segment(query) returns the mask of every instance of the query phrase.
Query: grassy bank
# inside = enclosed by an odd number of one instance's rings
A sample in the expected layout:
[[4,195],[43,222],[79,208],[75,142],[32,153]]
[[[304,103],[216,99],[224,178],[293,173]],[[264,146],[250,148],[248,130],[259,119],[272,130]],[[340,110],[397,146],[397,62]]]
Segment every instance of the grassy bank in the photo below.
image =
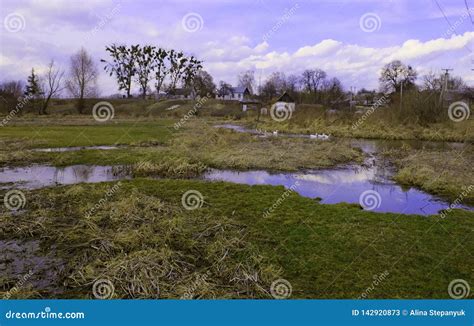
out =
[[[324,133],[338,137],[351,138],[383,139],[392,140],[408,140],[413,139],[435,141],[450,141],[457,142],[474,141],[474,125],[469,121],[463,122],[456,124],[448,122],[444,124],[434,124],[428,127],[416,125],[394,125],[388,122],[378,121],[362,124],[359,128],[352,129],[352,120],[348,121],[334,121],[322,119],[316,120],[311,120],[303,124],[299,124],[291,121],[279,123],[265,117],[257,124],[259,129],[266,130],[277,130],[281,132],[305,134]],[[248,122],[248,126],[256,126],[255,122]]]
[[[330,112],[321,106],[307,105],[298,105],[296,110],[289,119],[279,122],[274,120],[269,116],[262,116],[257,126],[263,130],[278,130],[282,132],[307,134],[324,133],[339,137],[382,139],[413,139],[437,141],[457,141],[462,142],[467,141],[474,142],[474,120],[469,120],[454,122],[447,119],[442,123],[435,123],[427,125],[421,125],[409,119],[403,122],[393,118],[387,108],[381,108],[370,114],[365,115],[363,109],[360,114],[342,111],[338,112]],[[248,126],[255,127],[257,119],[253,116],[245,119]]]
[[462,150],[448,150],[444,151],[428,150],[417,150],[403,149],[396,151],[390,151],[383,154],[387,157],[394,163],[398,170],[394,178],[399,184],[417,187],[429,193],[440,195],[452,201],[459,200],[465,204],[474,204],[474,175],[472,165],[474,158],[474,151],[471,145]]
[[[92,298],[92,284],[98,279],[109,279],[115,286],[114,298],[178,298],[186,294],[196,298],[270,298],[269,290],[272,282],[280,278],[288,279],[293,289],[292,298],[356,298],[366,293],[368,298],[449,298],[447,286],[454,279],[463,279],[470,283],[474,282],[474,273],[468,254],[474,250],[474,213],[454,209],[444,218],[371,213],[350,205],[323,205],[293,193],[283,201],[271,215],[264,219],[263,212],[279,200],[285,191],[283,187],[255,186],[183,180],[156,180],[136,179],[119,183],[86,184],[25,192],[27,203],[23,212],[15,215],[1,207],[0,234],[2,240],[41,240],[41,250],[36,255],[59,259],[58,266],[46,269],[40,264],[34,264],[30,283],[38,287],[27,287],[15,296],[83,298]],[[181,204],[182,195],[190,189],[199,191],[204,198],[203,207],[187,211]],[[18,276],[11,273],[12,264],[1,265],[5,292],[15,284]],[[371,290],[375,277],[382,274],[388,276]],[[52,285],[44,289],[37,284],[48,278]],[[19,276],[28,271],[15,271]],[[54,277],[47,273],[54,270]]]
[[[413,117],[408,115],[403,119],[396,115],[396,111],[389,108],[382,107],[369,114],[365,114],[366,108],[358,108],[358,112],[351,112],[347,110],[331,111],[321,105],[307,104],[298,104],[290,119],[281,122],[273,121],[269,115],[261,115],[258,127],[262,129],[293,133],[325,133],[340,137],[370,138],[377,139],[417,139],[439,141],[474,141],[474,125],[472,119],[458,122],[453,122],[446,116],[443,122],[420,125]],[[120,122],[121,120],[144,121],[156,119],[171,119],[178,121],[190,112],[199,119],[222,121],[240,122],[254,127],[257,119],[257,113],[253,108],[243,113],[241,104],[237,101],[223,101],[212,99],[207,99],[201,103],[196,111],[196,101],[190,100],[171,100],[107,99],[114,108],[115,117],[113,121]],[[82,124],[81,120],[92,120],[92,106],[103,99],[87,99],[85,114],[78,116],[74,108],[74,101],[66,99],[56,99],[52,103],[49,116],[43,117],[27,112],[22,116],[16,116],[9,124],[49,125],[54,124]]]

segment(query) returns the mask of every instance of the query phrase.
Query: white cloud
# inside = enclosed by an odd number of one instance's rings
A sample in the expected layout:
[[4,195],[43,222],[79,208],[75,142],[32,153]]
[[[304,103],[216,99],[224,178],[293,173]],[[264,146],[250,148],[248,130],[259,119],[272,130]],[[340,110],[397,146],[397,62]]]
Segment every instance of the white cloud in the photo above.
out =
[[220,53],[224,58],[229,51],[243,56],[238,59],[234,58],[223,64],[208,62],[210,70],[215,70],[215,74],[225,74],[233,83],[238,69],[247,69],[264,70],[266,75],[278,70],[287,73],[301,73],[304,69],[319,68],[327,71],[330,75],[339,77],[348,87],[348,83],[353,83],[360,87],[376,88],[380,69],[388,62],[398,59],[412,65],[422,73],[433,69],[438,70],[448,65],[454,68],[454,74],[464,77],[468,82],[473,80],[463,62],[467,62],[469,52],[466,47],[474,41],[474,32],[467,32],[462,35],[454,36],[449,39],[437,39],[424,42],[415,39],[409,40],[398,46],[375,48],[343,43],[332,39],[324,40],[314,45],[301,47],[292,53],[273,51],[259,54],[255,47],[252,52],[248,46],[240,45],[245,51],[220,48]]

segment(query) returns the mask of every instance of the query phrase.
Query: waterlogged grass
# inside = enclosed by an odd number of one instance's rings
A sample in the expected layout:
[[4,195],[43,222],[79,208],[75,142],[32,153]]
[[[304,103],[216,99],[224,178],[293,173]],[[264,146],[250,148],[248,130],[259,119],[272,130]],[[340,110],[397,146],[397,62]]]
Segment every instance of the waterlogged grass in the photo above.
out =
[[463,150],[454,150],[443,151],[425,150],[415,151],[407,149],[385,153],[394,162],[398,169],[394,179],[401,184],[411,186],[415,186],[428,192],[442,196],[453,201],[457,200],[465,204],[474,204],[474,171],[472,165],[474,158],[474,151],[471,145]]
[[[361,210],[354,205],[322,205],[293,193],[280,203],[270,216],[264,218],[263,213],[282,197],[284,187],[254,186],[186,180],[158,180],[136,179],[119,183],[86,184],[26,192],[27,204],[23,213],[15,214],[3,210],[0,215],[0,235],[2,239],[41,240],[43,253],[51,253],[65,264],[50,288],[28,293],[38,293],[43,297],[92,298],[92,283],[100,279],[110,280],[115,286],[114,298],[178,298],[183,296],[197,298],[270,298],[270,283],[280,278],[288,279],[293,289],[292,298],[425,298],[449,298],[447,286],[454,279],[463,279],[470,283],[474,282],[471,254],[474,249],[474,213],[458,210],[451,210],[445,218],[373,213]],[[200,191],[204,201],[201,208],[186,211],[181,204],[182,195],[189,190]],[[386,274],[383,281],[374,287],[374,278]],[[106,194],[114,185],[116,190],[111,196]]]
[[[145,136],[133,146],[106,151],[96,150],[85,150],[72,152],[44,153],[21,151],[7,151],[0,153],[0,162],[4,165],[15,165],[33,163],[46,163],[58,166],[64,166],[77,164],[102,165],[134,165],[137,175],[144,176],[146,171],[160,170],[169,171],[161,175],[168,177],[173,177],[173,164],[176,168],[176,177],[182,176],[183,165],[187,166],[186,170],[200,171],[202,166],[213,168],[234,169],[263,169],[293,171],[300,169],[323,168],[351,162],[362,162],[363,156],[360,151],[351,147],[348,141],[339,141],[319,142],[307,139],[290,139],[274,137],[264,138],[211,127],[203,121],[188,121],[178,132],[174,132],[166,142],[162,136],[163,143],[157,143],[156,139],[149,139]],[[150,128],[146,123],[144,129]],[[138,124],[135,128],[142,128]]]
[[310,139],[290,139],[282,137],[271,137],[263,138],[220,128],[207,127],[200,122],[189,123],[189,129],[182,132],[172,143],[177,152],[213,168],[240,169],[263,169],[287,171],[292,171],[300,169],[323,168],[353,161],[361,162],[363,158],[361,151],[351,148],[349,142],[341,141],[318,142]]

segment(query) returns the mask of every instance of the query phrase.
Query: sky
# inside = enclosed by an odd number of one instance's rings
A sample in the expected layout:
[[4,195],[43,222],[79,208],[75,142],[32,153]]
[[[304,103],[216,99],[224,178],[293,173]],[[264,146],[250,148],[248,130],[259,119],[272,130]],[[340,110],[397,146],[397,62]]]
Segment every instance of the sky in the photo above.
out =
[[49,61],[53,59],[62,68],[67,69],[70,56],[82,47],[86,48],[93,57],[101,71],[99,79],[100,93],[105,96],[118,92],[114,79],[102,71],[103,65],[99,59],[107,59],[105,46],[111,44],[148,44],[177,49],[196,56],[204,61],[204,69],[212,75],[216,84],[221,80],[236,85],[239,71],[254,70],[258,84],[274,71],[297,75],[306,69],[324,69],[330,77],[338,77],[346,89],[352,87],[374,89],[378,88],[378,78],[383,65],[396,59],[413,66],[421,76],[431,71],[438,73],[444,68],[453,68],[452,74],[463,77],[469,85],[474,86],[474,0],[315,0],[311,1],[263,0],[193,0],[157,1],[141,0],[0,0],[0,16],[3,22],[0,27],[0,81],[26,79],[33,66],[39,73],[44,72]]

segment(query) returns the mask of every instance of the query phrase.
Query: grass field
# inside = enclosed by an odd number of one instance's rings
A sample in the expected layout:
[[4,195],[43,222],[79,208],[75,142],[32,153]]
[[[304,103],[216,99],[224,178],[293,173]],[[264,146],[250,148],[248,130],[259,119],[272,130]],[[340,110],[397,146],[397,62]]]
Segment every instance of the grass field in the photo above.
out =
[[[35,191],[26,193],[28,205],[25,213],[13,215],[4,211],[0,221],[2,239],[40,239],[43,255],[52,252],[64,264],[50,292],[22,292],[19,296],[66,297],[81,298],[90,297],[90,285],[95,279],[106,278],[114,281],[116,297],[148,298],[152,297],[177,298],[192,290],[192,296],[200,298],[224,297],[239,298],[269,298],[270,283],[282,277],[292,284],[294,298],[358,298],[371,286],[376,276],[385,275],[384,280],[366,296],[370,298],[448,298],[446,289],[452,278],[473,279],[474,271],[470,263],[474,249],[474,213],[452,210],[446,218],[370,213],[351,205],[322,205],[310,199],[293,194],[282,202],[275,214],[263,218],[263,212],[281,197],[284,191],[282,187],[236,185],[198,181],[137,179],[121,182],[114,194],[98,207],[96,205],[115,184],[109,183],[80,185]],[[190,189],[199,191],[204,197],[203,207],[187,211],[181,204],[182,195]],[[206,281],[195,285],[199,275],[206,275]],[[53,289],[61,291],[55,295]]]
[[[243,169],[262,168],[291,171],[303,168],[322,168],[353,161],[361,162],[363,157],[360,151],[351,148],[348,141],[318,142],[302,139],[271,138],[267,139],[256,138],[250,135],[215,128],[200,120],[190,122],[176,132],[171,126],[170,120],[160,120],[156,122],[121,123],[116,125],[54,126],[44,127],[40,132],[42,141],[37,143],[34,129],[23,126],[6,127],[0,130],[0,139],[4,144],[0,153],[0,165],[13,164],[48,163],[59,166],[78,164],[132,164],[148,161],[156,164],[165,163],[169,165],[178,162],[204,165],[209,167]],[[112,151],[86,150],[75,152],[47,153],[26,151],[22,148],[109,145],[118,145],[127,143],[130,147],[117,149]]]
[[[298,138],[271,137],[263,138],[214,127],[212,125],[230,121],[254,127],[256,115],[242,115],[238,107],[217,106],[218,101],[212,101],[197,115],[178,128],[173,127],[193,106],[189,101],[149,102],[117,101],[116,116],[110,123],[97,123],[88,115],[72,115],[70,102],[59,102],[50,116],[38,117],[26,114],[0,129],[0,166],[16,166],[40,163],[61,166],[80,164],[95,165],[124,165],[136,179],[115,183],[83,184],[24,191],[27,206],[18,213],[0,206],[0,246],[9,241],[24,243],[40,242],[40,249],[32,257],[52,257],[52,264],[36,265],[31,283],[36,285],[46,278],[51,284],[45,288],[23,288],[15,297],[91,298],[91,285],[98,279],[110,279],[115,286],[115,298],[271,298],[270,289],[272,282],[282,278],[289,281],[293,290],[292,298],[448,298],[447,286],[454,279],[474,280],[473,258],[474,246],[474,212],[453,209],[441,215],[427,217],[363,211],[358,205],[343,204],[325,205],[293,193],[284,197],[284,187],[242,185],[188,179],[199,176],[208,168],[243,170],[294,171],[334,167],[350,163],[362,164],[366,155],[352,146],[349,139],[322,141]],[[395,180],[454,200],[463,189],[472,185],[472,147],[462,151],[403,148],[397,151],[376,154],[378,158],[389,158],[396,169]],[[356,136],[350,127],[350,119],[315,118],[307,123],[295,113],[295,120],[277,124],[264,117],[258,126],[262,129],[295,132],[324,132],[343,137],[379,137],[383,139],[429,139],[433,136],[427,127],[394,126],[371,122]],[[470,120],[458,125],[442,124],[436,139],[471,141]],[[123,145],[110,151],[86,150],[66,152],[35,152],[30,149],[40,148],[96,145]],[[182,196],[191,189],[203,195],[203,207],[188,211],[182,204]],[[19,276],[2,273],[3,291],[13,287]],[[31,257],[22,252],[13,256],[30,264]],[[278,202],[278,210],[264,218],[264,212]],[[472,192],[468,192],[463,203],[472,203]],[[165,110],[172,105],[181,105],[175,110]],[[158,180],[142,178],[147,176],[163,177]]]
[[161,120],[152,122],[140,121],[136,122],[132,121],[126,121],[122,122],[101,124],[87,119],[82,119],[82,125],[56,125],[48,120],[37,123],[3,127],[0,133],[0,141],[8,147],[8,142],[13,142],[17,144],[25,144],[24,149],[50,147],[64,147],[83,146],[106,145],[139,144],[142,142],[157,143],[163,143],[170,138],[173,131],[171,120]]

